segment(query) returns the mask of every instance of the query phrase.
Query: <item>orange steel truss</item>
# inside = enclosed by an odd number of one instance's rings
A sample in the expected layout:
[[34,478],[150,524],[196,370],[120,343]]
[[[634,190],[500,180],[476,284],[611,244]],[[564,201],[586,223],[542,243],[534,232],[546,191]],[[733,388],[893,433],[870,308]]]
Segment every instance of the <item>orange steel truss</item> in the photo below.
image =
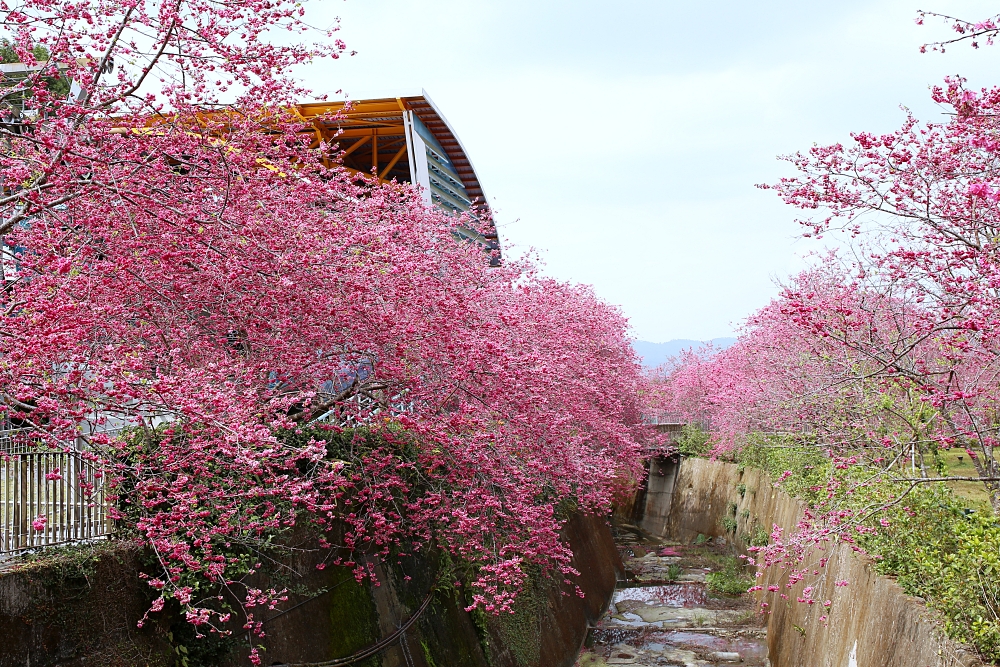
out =
[[[466,151],[454,131],[425,92],[421,95],[342,102],[299,103],[289,110],[309,127],[305,132],[312,135],[310,148],[322,150],[321,159],[328,168],[340,167],[371,180],[415,183],[423,188],[426,201],[452,213],[472,212],[486,230],[459,229],[457,233],[495,252],[499,250],[498,237],[485,194]],[[207,124],[222,118],[222,123],[238,111],[234,109],[204,111],[200,116]],[[167,116],[149,119],[150,129],[172,121]],[[261,131],[267,131],[268,119],[262,118],[260,122]]]

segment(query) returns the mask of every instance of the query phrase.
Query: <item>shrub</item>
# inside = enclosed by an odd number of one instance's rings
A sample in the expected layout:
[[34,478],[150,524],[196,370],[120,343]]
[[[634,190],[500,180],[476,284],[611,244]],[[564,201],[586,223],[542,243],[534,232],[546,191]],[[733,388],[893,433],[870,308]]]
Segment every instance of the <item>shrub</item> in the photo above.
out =
[[689,457],[703,457],[708,455],[712,449],[710,442],[710,435],[695,424],[685,424],[682,428],[681,433],[676,442],[681,455]]
[[764,547],[769,544],[770,536],[766,530],[761,525],[756,525],[750,534],[747,541],[748,546],[755,547]]
[[[907,594],[924,598],[928,606],[942,614],[945,631],[952,639],[972,644],[986,660],[1000,661],[1000,566],[1000,520],[990,513],[966,513],[966,501],[958,497],[944,484],[910,486],[875,477],[876,470],[859,465],[837,469],[813,449],[773,447],[758,439],[756,445],[741,451],[740,457],[763,469],[776,479],[786,471],[793,472],[782,484],[782,488],[816,505],[819,497],[826,497],[827,481],[836,473],[837,493],[832,500],[838,508],[865,517],[863,528],[855,537],[858,546],[874,559],[878,573],[894,577]],[[766,546],[769,538],[763,527],[756,525],[747,542],[752,546]],[[893,502],[905,495],[903,502]]]

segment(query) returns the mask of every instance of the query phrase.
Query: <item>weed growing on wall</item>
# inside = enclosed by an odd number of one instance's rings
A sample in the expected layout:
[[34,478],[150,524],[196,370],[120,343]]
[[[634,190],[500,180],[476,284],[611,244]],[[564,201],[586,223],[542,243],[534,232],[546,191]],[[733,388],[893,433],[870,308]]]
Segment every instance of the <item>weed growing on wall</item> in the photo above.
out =
[[769,543],[769,533],[759,524],[753,527],[746,539],[747,545],[751,547],[766,547]]
[[753,583],[753,578],[745,564],[735,557],[726,556],[720,559],[720,569],[706,574],[706,581],[707,587],[710,592],[727,595],[741,595],[747,593]]

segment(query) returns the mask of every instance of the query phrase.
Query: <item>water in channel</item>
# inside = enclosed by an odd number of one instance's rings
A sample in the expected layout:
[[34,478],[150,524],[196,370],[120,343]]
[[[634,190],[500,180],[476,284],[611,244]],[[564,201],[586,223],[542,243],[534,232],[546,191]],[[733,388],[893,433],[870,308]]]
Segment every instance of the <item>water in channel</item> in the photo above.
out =
[[733,569],[733,551],[722,538],[689,545],[653,539],[636,528],[628,525],[616,527],[616,542],[627,571],[626,580],[619,583],[608,611],[588,637],[586,646],[576,662],[576,667],[602,667],[606,665],[665,666],[744,665],[748,667],[768,666],[766,631],[753,599],[747,595],[726,595],[709,590],[706,584],[707,574]]

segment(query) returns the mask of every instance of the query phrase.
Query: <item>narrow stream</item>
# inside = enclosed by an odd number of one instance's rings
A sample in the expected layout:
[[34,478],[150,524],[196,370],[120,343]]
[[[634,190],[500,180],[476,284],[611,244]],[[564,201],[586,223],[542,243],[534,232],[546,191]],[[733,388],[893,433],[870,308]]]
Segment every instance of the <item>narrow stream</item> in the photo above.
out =
[[700,666],[741,664],[751,667],[768,667],[766,632],[753,600],[747,595],[726,595],[709,590],[706,584],[707,574],[733,571],[733,550],[721,539],[703,541],[699,544],[686,545],[652,539],[637,528],[628,525],[616,527],[616,542],[627,571],[627,579],[619,583],[608,611],[588,637],[587,645],[576,662],[577,667],[601,667],[605,665],[661,666],[666,665]]

